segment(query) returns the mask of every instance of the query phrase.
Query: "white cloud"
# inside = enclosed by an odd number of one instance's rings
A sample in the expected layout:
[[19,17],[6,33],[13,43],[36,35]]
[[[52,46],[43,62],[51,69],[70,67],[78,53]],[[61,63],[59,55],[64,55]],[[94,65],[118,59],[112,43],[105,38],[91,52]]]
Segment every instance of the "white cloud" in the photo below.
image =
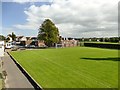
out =
[[10,28],[2,27],[2,34],[6,36],[9,34],[11,34],[13,32],[17,33],[15,32],[17,31],[13,28]]
[[52,2],[52,0],[0,0],[3,2],[14,2],[18,3],[23,4],[27,2]]
[[100,37],[105,36],[117,36],[118,32],[117,28],[118,6],[118,0],[79,0],[54,0],[53,4],[50,6],[51,5],[46,5],[38,6],[32,5],[25,11],[24,12],[27,16],[27,23],[26,23],[23,25],[16,25],[14,26],[20,29],[37,29],[44,20],[45,18],[49,18],[53,20],[57,27],[59,27],[60,33],[62,36],[69,37],[91,37],[96,36]]

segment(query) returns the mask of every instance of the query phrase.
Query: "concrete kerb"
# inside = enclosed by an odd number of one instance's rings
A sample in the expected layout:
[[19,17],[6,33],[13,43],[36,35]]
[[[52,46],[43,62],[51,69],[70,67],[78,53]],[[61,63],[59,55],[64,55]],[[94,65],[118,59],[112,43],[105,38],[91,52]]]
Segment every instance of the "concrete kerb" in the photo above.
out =
[[16,61],[14,57],[12,57],[12,55],[8,52],[7,51],[8,54],[17,66],[19,69],[25,76],[33,86],[35,89],[36,90],[44,90],[41,85],[38,84],[34,78],[32,78],[32,77],[20,64]]

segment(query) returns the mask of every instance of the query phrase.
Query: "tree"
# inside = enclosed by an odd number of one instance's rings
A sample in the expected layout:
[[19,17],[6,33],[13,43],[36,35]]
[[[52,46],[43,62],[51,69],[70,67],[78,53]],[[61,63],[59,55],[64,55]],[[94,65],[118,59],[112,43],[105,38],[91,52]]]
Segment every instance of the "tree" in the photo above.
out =
[[2,35],[0,35],[0,40],[5,40],[5,37]]
[[54,44],[59,42],[59,30],[58,29],[53,22],[49,19],[45,19],[45,20],[41,25],[39,29],[38,36],[39,41],[40,40],[44,40],[45,44],[49,47],[53,46]]
[[14,42],[16,40],[16,36],[13,31],[12,34],[8,34],[8,36],[10,36]]

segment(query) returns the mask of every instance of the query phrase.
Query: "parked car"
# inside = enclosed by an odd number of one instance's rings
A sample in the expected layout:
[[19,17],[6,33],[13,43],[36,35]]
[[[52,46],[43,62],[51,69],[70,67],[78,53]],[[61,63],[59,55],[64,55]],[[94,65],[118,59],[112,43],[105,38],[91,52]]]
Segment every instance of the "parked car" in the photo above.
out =
[[33,48],[37,46],[34,45],[27,45],[24,47]]
[[5,46],[5,48],[10,49],[16,45],[14,42],[7,42]]

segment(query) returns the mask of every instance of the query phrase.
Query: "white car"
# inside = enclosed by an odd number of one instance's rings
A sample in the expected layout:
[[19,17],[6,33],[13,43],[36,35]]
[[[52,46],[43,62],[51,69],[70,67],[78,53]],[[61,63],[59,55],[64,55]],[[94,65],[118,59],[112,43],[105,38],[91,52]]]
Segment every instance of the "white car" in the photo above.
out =
[[15,46],[15,43],[11,42],[7,42],[6,44],[6,48],[9,49],[10,49]]

